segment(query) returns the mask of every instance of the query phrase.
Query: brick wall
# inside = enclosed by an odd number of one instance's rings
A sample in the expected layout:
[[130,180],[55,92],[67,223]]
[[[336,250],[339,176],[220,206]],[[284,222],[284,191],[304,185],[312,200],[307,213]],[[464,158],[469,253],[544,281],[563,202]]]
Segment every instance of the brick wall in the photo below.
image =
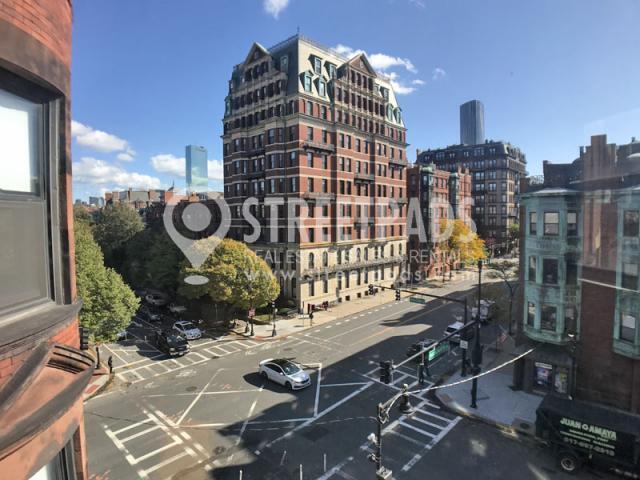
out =
[[66,66],[71,66],[71,31],[72,9],[70,0],[0,0],[0,17],[26,32],[45,46]]
[[42,335],[38,335],[31,337],[26,341],[22,342],[5,355],[0,358],[0,386],[5,383],[24,361],[35,347],[48,338],[53,342],[65,344],[77,348],[79,347],[79,335],[78,322],[77,319],[52,334],[48,332]]

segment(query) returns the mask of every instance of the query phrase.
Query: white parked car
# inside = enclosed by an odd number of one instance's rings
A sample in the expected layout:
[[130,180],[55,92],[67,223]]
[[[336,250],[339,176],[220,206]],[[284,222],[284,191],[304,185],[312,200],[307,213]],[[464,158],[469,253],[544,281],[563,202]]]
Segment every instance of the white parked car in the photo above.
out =
[[308,387],[311,383],[309,375],[304,371],[300,365],[285,359],[269,359],[259,362],[259,372],[262,377],[280,384],[291,390],[298,390]]
[[171,303],[168,308],[170,312],[176,314],[185,312],[187,310],[184,306],[173,303]]
[[[447,327],[445,331],[445,335],[451,334],[461,329],[465,324],[462,322],[458,321],[451,324]],[[469,327],[466,329],[466,333],[468,336],[468,338],[473,338],[475,334],[474,327]],[[448,340],[452,343],[459,343],[461,339],[460,334],[456,334]]]
[[175,330],[189,340],[194,340],[202,337],[202,331],[191,322],[187,321],[179,321],[174,323],[173,328]]
[[158,306],[162,306],[166,305],[167,301],[165,296],[158,293],[150,293],[146,295],[145,296],[145,301],[151,305]]

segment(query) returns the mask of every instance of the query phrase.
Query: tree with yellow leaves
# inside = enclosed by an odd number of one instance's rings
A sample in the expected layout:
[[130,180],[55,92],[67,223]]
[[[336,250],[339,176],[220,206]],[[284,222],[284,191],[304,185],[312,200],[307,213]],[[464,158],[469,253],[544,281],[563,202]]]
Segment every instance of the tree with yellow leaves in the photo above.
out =
[[444,253],[450,266],[455,259],[463,263],[473,263],[486,258],[485,245],[484,241],[477,236],[463,220],[459,219],[450,220],[444,219],[440,221],[440,234],[436,240],[439,250]]

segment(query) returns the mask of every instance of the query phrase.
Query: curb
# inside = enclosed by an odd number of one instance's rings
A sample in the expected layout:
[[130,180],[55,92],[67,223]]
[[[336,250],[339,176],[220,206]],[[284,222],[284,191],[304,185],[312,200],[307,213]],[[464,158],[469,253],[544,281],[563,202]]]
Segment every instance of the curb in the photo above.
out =
[[[465,410],[460,410],[450,405],[453,402],[448,402],[440,397],[436,390],[429,395],[450,412],[465,418],[485,424],[493,427],[512,437],[527,437],[535,440],[535,434],[532,433],[523,429],[518,429],[514,427],[481,415],[474,414]],[[434,385],[440,385],[452,375],[458,368],[447,370]]]
[[106,374],[107,378],[108,377],[106,381],[99,387],[85,398],[83,398],[83,403],[85,403],[91,399],[104,391],[107,387],[111,385],[115,376],[116,375],[112,373],[110,374]]

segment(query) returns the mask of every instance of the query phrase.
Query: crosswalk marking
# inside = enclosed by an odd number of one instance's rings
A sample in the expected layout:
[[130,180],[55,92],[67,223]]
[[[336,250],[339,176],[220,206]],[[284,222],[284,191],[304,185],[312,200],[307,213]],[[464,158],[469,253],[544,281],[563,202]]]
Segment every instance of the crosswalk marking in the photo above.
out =
[[435,436],[436,435],[426,431],[412,425],[402,420],[398,422],[398,424],[427,436],[434,438]]

